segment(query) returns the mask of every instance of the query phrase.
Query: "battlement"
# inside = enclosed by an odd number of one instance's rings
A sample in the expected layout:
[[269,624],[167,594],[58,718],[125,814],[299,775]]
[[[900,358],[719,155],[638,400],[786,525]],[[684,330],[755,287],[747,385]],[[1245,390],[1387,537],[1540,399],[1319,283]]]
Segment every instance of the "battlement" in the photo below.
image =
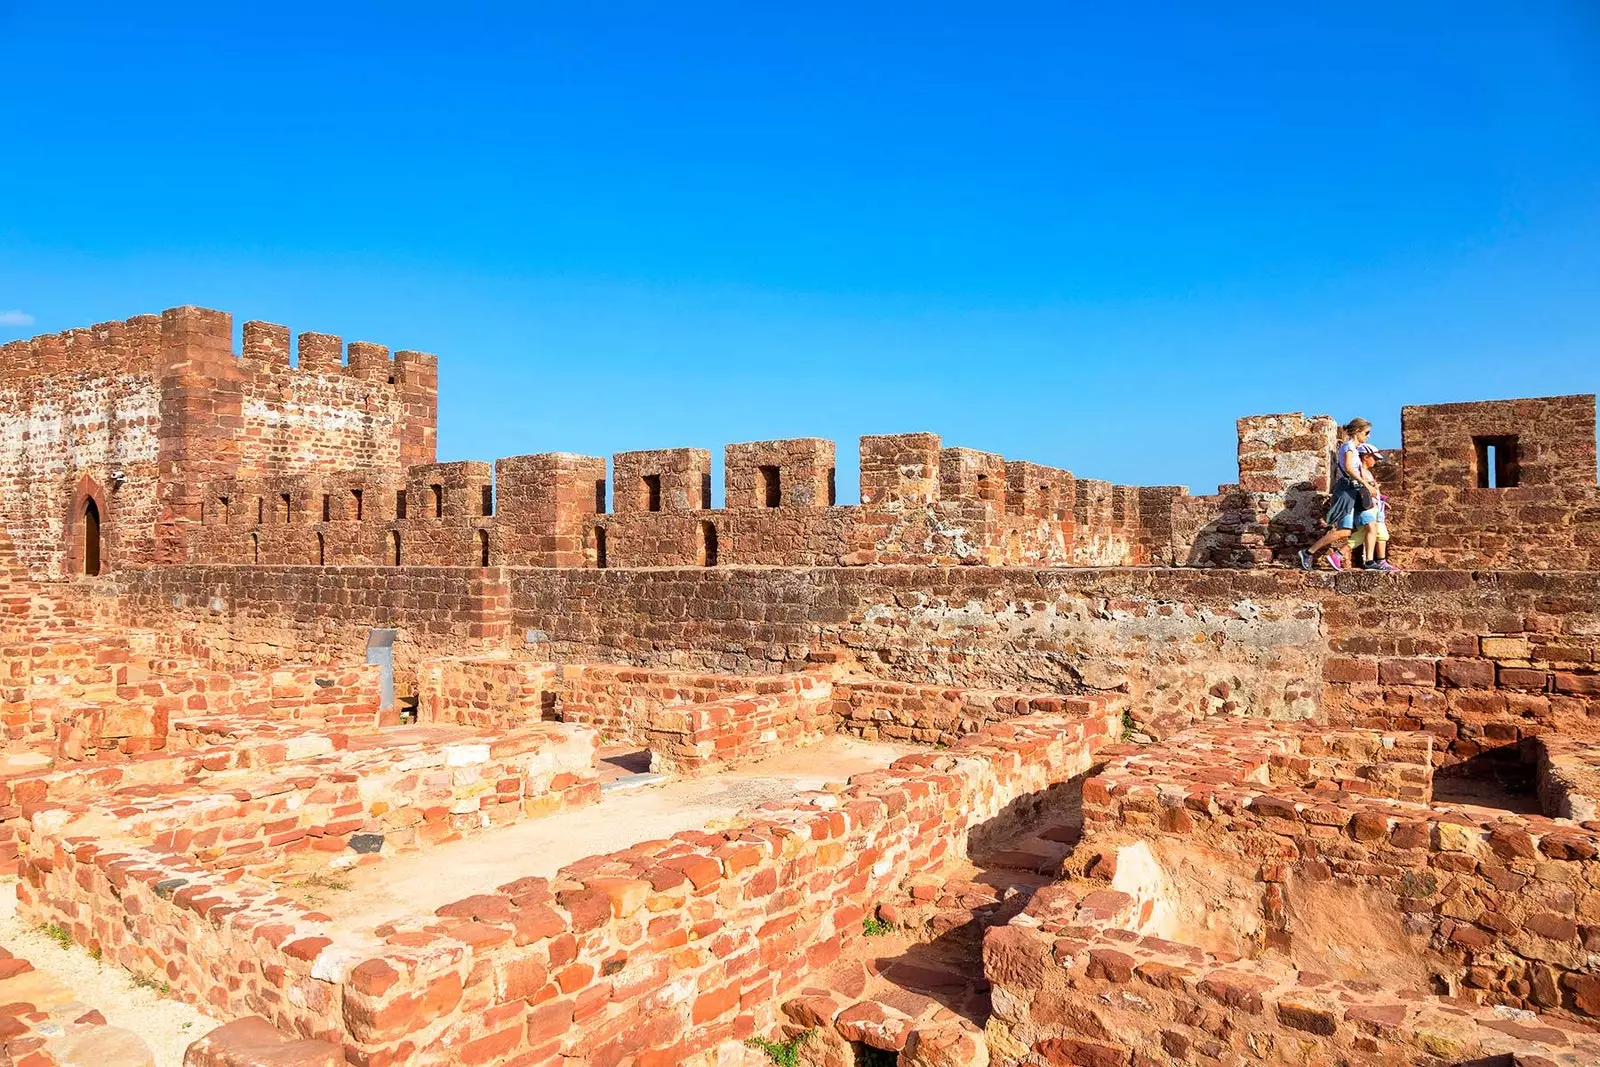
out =
[[[345,343],[334,335],[302,333],[296,349],[285,326],[256,321],[243,324],[241,353],[233,351],[233,318],[227,312],[188,306],[0,346],[0,487],[5,519],[28,566],[52,578],[93,559],[108,566],[182,560],[189,552],[187,527],[205,522],[208,496],[244,498],[245,493],[210,490],[236,479],[280,479],[306,475],[398,476],[435,460],[438,370],[436,356],[364,342]],[[262,497],[303,494],[312,491],[293,484],[263,488]],[[96,530],[102,553],[88,553],[84,539]]]
[[200,354],[215,360],[225,355],[253,367],[321,374],[337,374],[385,384],[437,387],[438,360],[433,354],[410,351],[391,352],[387,347],[363,341],[344,343],[340,336],[303,332],[292,350],[288,327],[254,320],[242,324],[242,352],[232,353],[232,316],[225,312],[189,306],[0,344],[0,384],[69,375],[86,376],[171,373],[181,369],[201,370]]
[[725,448],[726,507],[712,508],[711,452],[696,448],[628,451],[606,459],[562,452],[510,457],[489,464],[468,462],[411,466],[406,472],[341,472],[230,478],[205,483],[202,528],[192,531],[185,555],[190,562],[477,566],[502,565],[580,567],[758,564],[859,564],[877,562],[1120,564],[1174,561],[1174,509],[1186,493],[1086,481],[1080,497],[1071,474],[966,448],[943,448],[938,435],[921,433],[862,438],[862,465],[879,464],[878,480],[857,506],[837,504],[835,443],[815,438],[734,443]]
[[[0,442],[17,454],[0,461],[0,486],[21,557],[47,575],[86,565],[87,510],[95,506],[109,562],[493,565],[577,567],[929,564],[1045,566],[1180,565],[1251,567],[1285,560],[1320,532],[1339,431],[1333,417],[1289,412],[1238,419],[1238,481],[1202,497],[1175,486],[1126,486],[943,441],[928,431],[861,437],[859,504],[839,504],[834,442],[813,437],[734,443],[724,446],[724,507],[712,508],[712,452],[694,447],[618,452],[609,458],[551,453],[437,465],[438,362],[432,355],[254,320],[242,324],[240,352],[234,353],[232,315],[196,306],[4,345],[0,376]],[[1534,568],[1600,564],[1594,396],[1567,396],[1406,407],[1400,415],[1401,447],[1384,450],[1379,467],[1399,548],[1414,565]],[[38,434],[30,418],[57,419],[59,430]]]
[[105,322],[86,327],[0,344],[0,385],[10,385],[36,379],[70,375],[98,377],[129,374],[155,374],[160,366],[163,349],[163,319],[156,315],[139,315],[126,320]]

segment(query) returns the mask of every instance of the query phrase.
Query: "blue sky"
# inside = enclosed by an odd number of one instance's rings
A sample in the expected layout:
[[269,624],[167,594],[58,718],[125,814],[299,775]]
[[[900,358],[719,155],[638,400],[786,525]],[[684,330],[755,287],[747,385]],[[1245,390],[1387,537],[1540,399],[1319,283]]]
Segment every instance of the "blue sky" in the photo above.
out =
[[829,436],[841,444],[841,498],[853,501],[856,435],[928,429],[957,444],[1068,467],[1081,476],[1206,490],[1233,477],[1233,420],[1241,414],[1296,410],[1372,418],[1380,444],[1397,444],[1401,404],[1597,390],[1600,369],[1600,8],[1591,2],[963,4],[110,4],[0,1],[0,341],[189,303],[442,356],[441,459],[702,445],[788,436]]

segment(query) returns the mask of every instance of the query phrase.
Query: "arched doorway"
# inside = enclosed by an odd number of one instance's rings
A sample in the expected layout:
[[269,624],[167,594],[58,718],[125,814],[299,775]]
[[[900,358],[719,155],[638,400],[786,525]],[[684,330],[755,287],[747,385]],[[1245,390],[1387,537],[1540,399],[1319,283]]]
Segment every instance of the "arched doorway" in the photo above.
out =
[[102,534],[100,513],[96,502],[91,498],[85,502],[83,517],[83,558],[84,574],[94,576],[101,574],[102,560]]

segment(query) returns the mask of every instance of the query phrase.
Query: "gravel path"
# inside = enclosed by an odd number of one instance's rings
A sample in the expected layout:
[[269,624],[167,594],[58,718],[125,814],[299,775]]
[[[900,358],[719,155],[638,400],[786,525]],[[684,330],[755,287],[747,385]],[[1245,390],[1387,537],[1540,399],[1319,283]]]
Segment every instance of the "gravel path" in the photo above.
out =
[[139,1036],[153,1052],[155,1067],[181,1067],[184,1052],[188,1045],[221,1023],[176,998],[134,985],[127,971],[94,960],[80,946],[63,947],[18,916],[15,878],[0,879],[0,940],[12,954],[30,961],[36,971],[0,983],[0,997],[15,983],[26,984],[31,992],[49,996],[47,985],[58,985],[61,997],[79,1002],[84,1010],[97,1009],[110,1025],[128,1030]]

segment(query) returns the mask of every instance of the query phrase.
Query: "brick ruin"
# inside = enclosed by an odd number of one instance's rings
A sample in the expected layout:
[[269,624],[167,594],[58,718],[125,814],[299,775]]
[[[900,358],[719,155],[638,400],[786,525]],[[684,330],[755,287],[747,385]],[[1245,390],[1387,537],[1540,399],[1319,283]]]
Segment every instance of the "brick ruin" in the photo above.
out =
[[[1123,487],[910,434],[862,438],[860,503],[837,500],[834,443],[808,438],[727,445],[722,508],[712,508],[712,455],[703,448],[435,463],[438,368],[434,357],[251,321],[235,356],[229,315],[185,308],[4,346],[0,383],[0,867],[22,923],[198,1008],[219,1025],[188,1047],[191,1066],[456,1064],[732,1067],[791,1059],[811,1067],[1597,1064],[1600,1060],[1600,522],[1593,396],[1406,407],[1380,466],[1402,575],[1303,573],[1284,564],[1318,529],[1338,430],[1329,416],[1269,415],[1239,420],[1239,481],[1202,497],[1178,487]],[[0,1064],[151,1063],[132,1021],[67,989],[52,953],[0,951]]]

